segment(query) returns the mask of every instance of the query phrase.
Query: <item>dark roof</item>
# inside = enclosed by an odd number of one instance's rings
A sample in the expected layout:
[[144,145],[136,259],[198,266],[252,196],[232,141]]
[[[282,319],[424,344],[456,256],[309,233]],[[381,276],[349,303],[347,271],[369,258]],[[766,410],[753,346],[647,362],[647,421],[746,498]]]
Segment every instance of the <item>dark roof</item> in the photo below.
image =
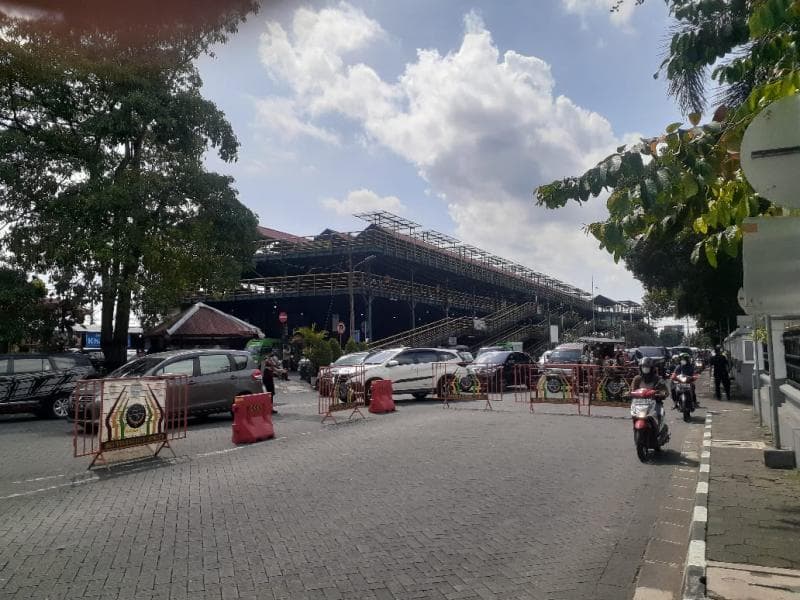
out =
[[302,237],[277,230],[261,226],[258,226],[257,229],[260,236],[266,239],[293,242],[299,242],[306,241]]
[[596,295],[593,300],[593,304],[597,306],[604,306],[609,307],[614,306],[618,303],[616,301],[610,298],[606,297],[602,295]]
[[204,338],[257,337],[263,337],[263,333],[259,328],[220,310],[201,303],[197,303],[181,313],[170,318],[147,333],[147,337],[167,336],[171,338],[182,337]]

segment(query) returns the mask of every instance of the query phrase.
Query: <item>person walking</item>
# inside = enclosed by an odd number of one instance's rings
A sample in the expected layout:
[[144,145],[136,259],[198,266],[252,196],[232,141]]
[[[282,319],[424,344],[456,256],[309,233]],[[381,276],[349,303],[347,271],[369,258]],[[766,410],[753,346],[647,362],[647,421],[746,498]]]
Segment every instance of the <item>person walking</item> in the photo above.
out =
[[270,393],[272,397],[272,401],[273,405],[272,412],[275,415],[278,411],[274,408],[275,398],[275,389],[273,363],[268,356],[263,362],[262,371],[262,386],[265,393]]
[[714,350],[714,354],[709,363],[712,369],[715,386],[715,396],[719,401],[721,398],[720,386],[724,388],[727,400],[730,401],[730,391],[731,385],[729,372],[730,368],[730,364],[727,358],[718,345]]

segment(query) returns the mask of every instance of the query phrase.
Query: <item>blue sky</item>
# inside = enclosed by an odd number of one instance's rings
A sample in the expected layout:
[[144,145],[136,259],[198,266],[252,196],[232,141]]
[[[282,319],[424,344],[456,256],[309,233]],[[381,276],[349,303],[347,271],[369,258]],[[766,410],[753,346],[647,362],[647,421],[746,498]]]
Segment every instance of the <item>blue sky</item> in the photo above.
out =
[[618,299],[641,297],[641,286],[580,230],[582,225],[604,217],[604,201],[552,211],[534,206],[533,188],[556,177],[581,173],[622,143],[659,132],[667,124],[681,118],[661,79],[655,80],[669,21],[663,1],[652,0],[637,8],[629,0],[620,14],[609,14],[609,0],[486,1],[440,0],[354,0],[347,2],[281,2],[269,4],[247,22],[231,40],[199,63],[205,94],[228,114],[241,143],[238,163],[227,165],[210,156],[209,167],[233,175],[242,201],[259,215],[261,224],[301,235],[314,234],[329,226],[354,231],[364,225],[350,214],[358,210],[389,210],[588,290],[593,276],[599,292]]

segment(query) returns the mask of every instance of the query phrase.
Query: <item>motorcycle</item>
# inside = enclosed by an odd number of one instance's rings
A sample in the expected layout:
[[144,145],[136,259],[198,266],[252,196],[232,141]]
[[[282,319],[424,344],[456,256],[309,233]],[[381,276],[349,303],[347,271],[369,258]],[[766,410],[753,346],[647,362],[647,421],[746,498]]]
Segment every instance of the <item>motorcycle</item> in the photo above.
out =
[[312,372],[312,368],[311,361],[305,357],[299,360],[298,369],[301,380],[311,383]]
[[697,379],[698,375],[688,376],[683,374],[679,375],[673,374],[672,379],[675,398],[679,409],[683,414],[683,420],[688,423],[691,419],[691,414],[696,408],[694,399],[693,384]]
[[631,403],[630,412],[633,425],[634,439],[637,455],[640,461],[646,462],[650,448],[658,453],[662,446],[669,442],[670,438],[669,428],[663,415],[659,416],[659,405],[657,398],[660,392],[654,389],[646,388],[640,388],[630,393]]

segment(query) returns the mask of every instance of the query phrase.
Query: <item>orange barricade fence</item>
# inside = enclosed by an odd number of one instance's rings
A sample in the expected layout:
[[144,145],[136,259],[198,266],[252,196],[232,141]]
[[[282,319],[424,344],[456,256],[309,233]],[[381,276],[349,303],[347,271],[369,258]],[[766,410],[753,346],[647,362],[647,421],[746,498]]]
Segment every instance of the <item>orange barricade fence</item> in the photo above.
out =
[[334,413],[339,411],[350,410],[349,420],[357,414],[363,418],[360,408],[366,406],[367,397],[369,392],[366,388],[364,365],[356,365],[349,367],[337,368],[325,367],[320,370],[318,378],[318,413],[323,416],[323,423],[329,418],[336,422]]
[[157,445],[153,455],[158,455],[163,448],[169,448],[174,453],[170,444],[172,440],[185,438],[187,434],[188,402],[188,377],[184,375],[171,376],[96,380],[82,380],[77,383],[70,400],[70,417],[73,421],[73,452],[75,457],[94,456],[89,468],[97,462],[106,463],[104,453],[135,447]]
[[503,368],[499,366],[482,370],[469,371],[460,365],[448,362],[432,363],[434,394],[443,404],[443,408],[450,408],[450,402],[463,401],[485,401],[484,409],[492,410],[492,402],[503,400],[503,396],[506,385]]
[[583,402],[582,388],[587,387],[583,381],[585,374],[581,372],[580,365],[558,364],[549,364],[542,366],[532,365],[518,365],[514,367],[513,383],[513,391],[515,402],[528,402],[532,413],[536,404],[576,404],[578,413],[582,415],[581,404],[589,402]]
[[252,443],[274,438],[274,428],[272,420],[272,394],[267,393],[236,396],[233,407],[232,442],[235,444]]
[[590,394],[589,399],[589,415],[592,406],[627,407],[630,403],[629,394],[631,390],[633,380],[638,373],[638,367],[632,365],[628,366],[595,366],[589,367]]

